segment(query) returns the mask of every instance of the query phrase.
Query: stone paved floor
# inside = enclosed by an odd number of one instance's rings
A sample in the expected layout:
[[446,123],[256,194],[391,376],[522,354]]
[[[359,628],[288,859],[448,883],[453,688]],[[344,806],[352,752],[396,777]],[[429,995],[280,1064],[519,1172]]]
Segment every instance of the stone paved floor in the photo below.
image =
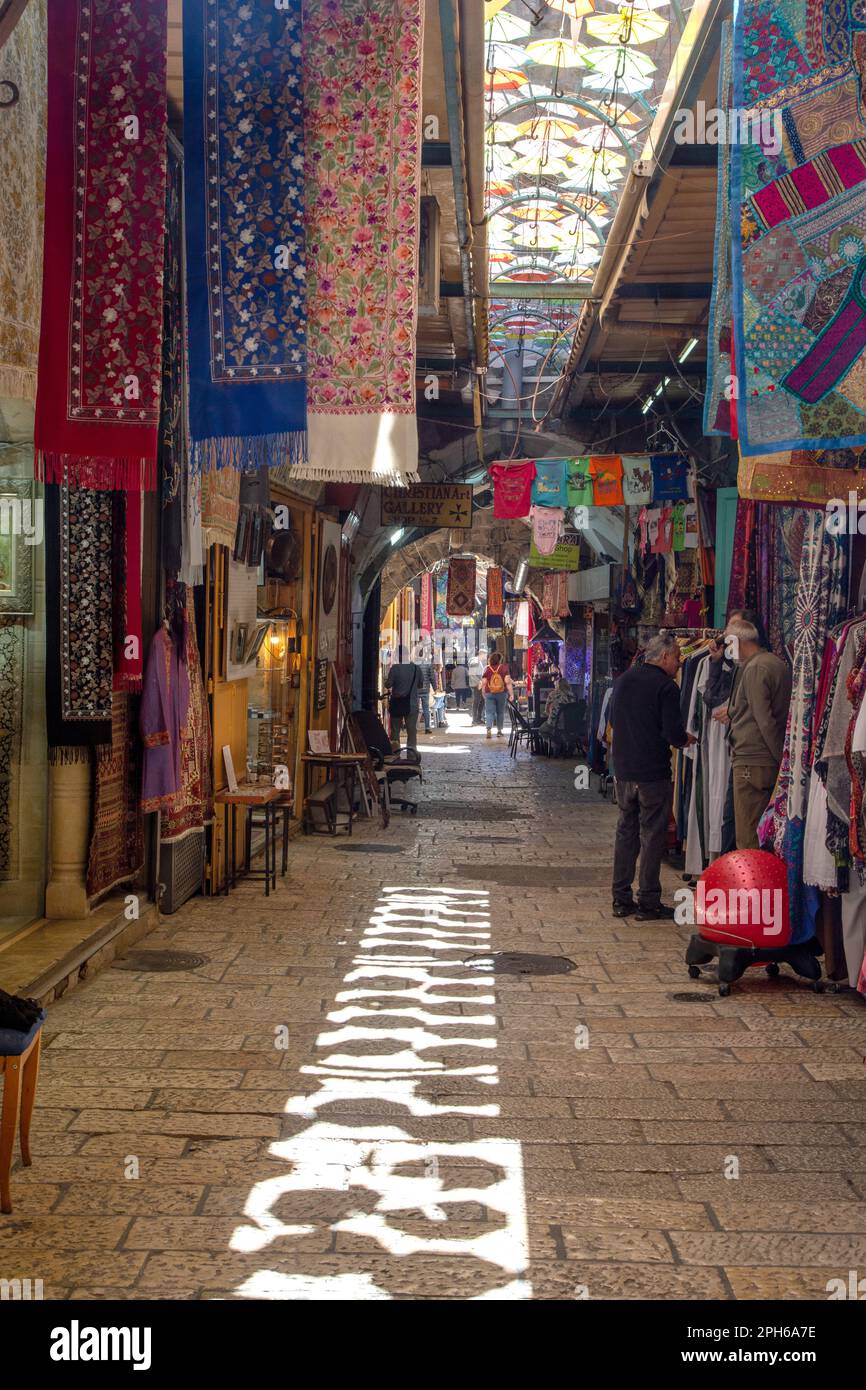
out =
[[[791,979],[754,976],[722,1001],[709,984],[687,980],[677,927],[612,920],[607,890],[615,811],[594,792],[575,791],[571,763],[508,757],[505,742],[489,744],[453,724],[449,732],[425,740],[425,781],[418,818],[396,816],[387,834],[363,821],[352,842],[318,837],[293,842],[290,876],[269,901],[250,883],[225,900],[195,900],[143,944],[201,952],[209,962],[191,973],[145,974],[110,968],[51,1009],[38,1101],[34,1166],[13,1175],[14,1216],[0,1218],[0,1277],[43,1278],[46,1297],[201,1298],[594,1298],[740,1299],[826,1297],[827,1280],[866,1270],[866,1009],[859,999],[816,995]],[[578,967],[570,974],[534,977],[493,976],[464,962],[492,949],[569,957]],[[400,853],[357,852],[364,842]]]

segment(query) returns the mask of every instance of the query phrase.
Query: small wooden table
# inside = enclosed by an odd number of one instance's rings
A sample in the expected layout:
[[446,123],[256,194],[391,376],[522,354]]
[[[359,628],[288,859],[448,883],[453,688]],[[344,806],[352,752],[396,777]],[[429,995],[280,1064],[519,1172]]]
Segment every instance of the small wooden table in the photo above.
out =
[[[347,794],[348,810],[348,834],[352,835],[355,781],[360,769],[367,757],[367,753],[351,752],[338,752],[316,753],[309,752],[301,755],[305,770],[304,775],[304,802],[306,818],[306,804],[309,794],[309,769],[318,766],[326,769],[333,776],[335,788],[339,789],[339,775],[343,775]],[[336,823],[331,833],[336,833]]]
[[236,856],[236,807],[244,807],[244,821],[247,809],[263,809],[265,834],[264,869],[254,871],[246,867],[245,876],[253,878],[263,877],[265,886],[265,895],[269,896],[271,885],[276,889],[276,804],[283,796],[283,790],[267,783],[263,784],[240,784],[235,793],[226,788],[216,793],[214,801],[223,806],[224,815],[225,891],[227,895],[237,882]]

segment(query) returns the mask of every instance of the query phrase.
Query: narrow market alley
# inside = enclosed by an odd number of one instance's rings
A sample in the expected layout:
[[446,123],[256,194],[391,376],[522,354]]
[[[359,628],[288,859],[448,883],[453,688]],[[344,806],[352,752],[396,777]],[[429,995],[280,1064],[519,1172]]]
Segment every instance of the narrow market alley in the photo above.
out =
[[[596,790],[575,790],[573,760],[516,757],[457,713],[446,730],[421,738],[424,773],[417,816],[395,814],[388,829],[361,818],[352,837],[297,836],[274,897],[247,881],[230,898],[195,898],[148,937],[143,947],[192,953],[186,968],[158,974],[136,970],[134,952],[58,1001],[47,1018],[32,1167],[14,1169],[15,1213],[0,1226],[4,1273],[25,1276],[36,1262],[47,1298],[214,1299],[824,1299],[830,1282],[866,1265],[866,1120],[861,1103],[866,1014],[859,996],[817,994],[785,972],[774,981],[755,969],[722,1000],[710,978],[689,981],[682,957],[687,928],[611,917],[609,884],[615,810]],[[546,974],[494,972],[491,953],[526,952]],[[666,898],[681,880],[665,868]]]

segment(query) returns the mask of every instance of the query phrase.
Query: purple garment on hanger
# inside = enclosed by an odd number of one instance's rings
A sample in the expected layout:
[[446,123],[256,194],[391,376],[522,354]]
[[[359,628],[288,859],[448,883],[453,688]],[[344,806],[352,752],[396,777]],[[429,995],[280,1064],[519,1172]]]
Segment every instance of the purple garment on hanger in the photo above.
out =
[[146,666],[139,722],[144,748],[142,808],[145,812],[155,811],[173,802],[181,787],[180,750],[181,732],[187,722],[190,694],[188,670],[176,644],[161,626],[152,641]]

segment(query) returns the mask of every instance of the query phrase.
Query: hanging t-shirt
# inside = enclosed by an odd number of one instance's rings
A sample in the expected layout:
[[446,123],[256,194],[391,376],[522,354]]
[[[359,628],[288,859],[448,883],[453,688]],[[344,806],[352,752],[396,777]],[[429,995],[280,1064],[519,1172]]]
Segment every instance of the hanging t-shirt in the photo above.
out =
[[689,502],[685,504],[684,512],[685,516],[685,549],[698,548],[698,527],[697,504],[694,502]]
[[568,507],[589,506],[594,504],[593,484],[589,468],[590,461],[588,457],[569,460],[567,466],[567,503]]
[[659,512],[658,530],[655,544],[652,548],[655,554],[668,554],[672,551],[673,529],[673,515],[671,507],[665,507]]
[[673,552],[682,552],[685,547],[685,503],[679,502],[674,505],[672,510],[673,528]]
[[532,487],[536,474],[535,464],[530,460],[515,464],[499,462],[490,465],[488,471],[494,486],[493,516],[498,519],[518,519],[527,517],[530,511]]
[[680,454],[654,455],[651,460],[651,467],[653,479],[653,497],[655,501],[674,501],[687,498],[688,493],[687,482],[689,468],[688,460]]
[[593,482],[593,499],[596,506],[608,506],[621,505],[624,499],[622,486],[623,468],[620,456],[592,456],[590,460],[590,472]]
[[566,459],[560,458],[535,460],[536,477],[532,489],[532,502],[537,505],[553,508],[564,508],[567,504]]
[[648,548],[655,553],[658,536],[661,508],[646,509],[645,517],[642,521],[642,540],[643,548]]
[[648,456],[622,456],[623,475],[622,480],[623,499],[626,505],[646,506],[652,499],[652,472]]
[[532,538],[536,550],[541,556],[552,555],[562,535],[564,523],[564,508],[533,505],[531,512]]

